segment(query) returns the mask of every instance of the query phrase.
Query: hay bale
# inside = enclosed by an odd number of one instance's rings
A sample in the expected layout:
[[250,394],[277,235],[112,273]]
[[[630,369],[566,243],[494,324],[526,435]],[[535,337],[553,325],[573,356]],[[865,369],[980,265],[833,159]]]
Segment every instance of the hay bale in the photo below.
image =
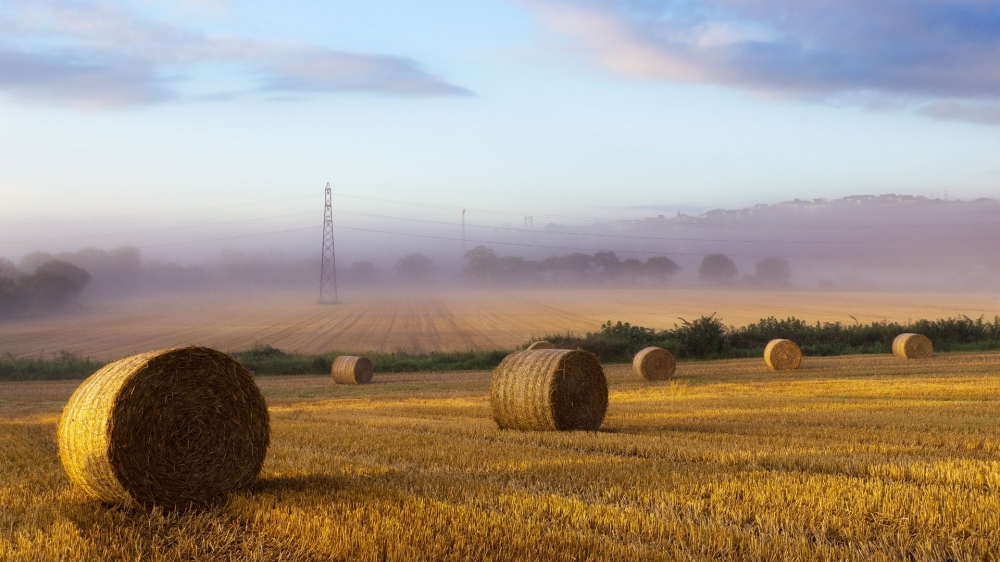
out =
[[85,380],[71,397],[64,410],[58,428],[59,456],[70,480],[89,497],[109,503],[131,506],[178,508],[206,504],[253,483],[260,472],[269,442],[269,418],[266,404],[250,372],[228,355],[199,345],[144,353],[110,363]]
[[926,359],[931,357],[933,352],[933,347],[930,339],[920,334],[908,333],[902,333],[895,337],[893,341],[892,348],[893,354],[904,359]]
[[764,356],[765,362],[770,369],[775,370],[792,370],[796,369],[800,366],[802,355],[798,345],[791,341],[786,339],[774,339],[769,342],[764,351]]
[[603,420],[608,406],[608,390],[605,375],[596,356],[583,350],[542,349],[520,351],[509,354],[494,371],[491,384],[491,403],[494,419],[501,429],[541,430],[598,430]]
[[674,375],[676,367],[676,362],[674,356],[667,350],[657,347],[647,347],[638,352],[634,357],[633,362],[633,369],[639,376],[648,381],[657,381],[668,380]]
[[536,341],[531,344],[527,347],[527,350],[552,349],[554,349],[557,347],[555,345],[547,341]]
[[367,357],[353,356],[337,356],[332,365],[331,373],[334,380],[337,384],[358,385],[369,384],[373,375],[373,370],[371,361]]

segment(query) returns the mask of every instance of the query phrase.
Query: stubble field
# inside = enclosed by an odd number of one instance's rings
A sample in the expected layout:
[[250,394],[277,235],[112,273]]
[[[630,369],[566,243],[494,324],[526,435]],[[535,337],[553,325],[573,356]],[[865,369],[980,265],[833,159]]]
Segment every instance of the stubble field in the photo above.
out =
[[713,290],[637,287],[630,288],[500,291],[445,290],[403,293],[396,291],[370,292],[343,291],[339,306],[317,306],[315,292],[243,292],[188,294],[153,297],[135,297],[99,302],[86,302],[81,310],[49,318],[0,323],[0,351],[29,356],[66,350],[99,360],[110,360],[139,352],[195,343],[233,351],[246,349],[256,343],[268,344],[290,352],[323,353],[331,351],[405,351],[414,352],[512,349],[534,336],[595,331],[608,319],[661,329],[672,327],[681,317],[689,320],[714,313],[728,325],[744,325],[772,315],[781,318],[795,316],[809,322],[900,321],[942,318],[961,315],[992,318],[1000,309],[1000,295]]
[[379,375],[366,387],[335,387],[327,377],[259,378],[270,407],[273,426],[272,444],[260,483],[213,510],[182,514],[120,511],[87,501],[69,485],[56,456],[55,429],[60,410],[77,382],[0,383],[0,560],[189,559],[276,560],[481,560],[690,559],[966,560],[1000,558],[1000,383],[1000,353],[938,355],[931,360],[905,362],[886,356],[807,358],[801,371],[788,374],[767,372],[760,360],[682,363],[673,383],[639,383],[625,365],[606,366],[611,389],[609,413],[600,432],[555,433],[499,431],[490,419],[487,372]]

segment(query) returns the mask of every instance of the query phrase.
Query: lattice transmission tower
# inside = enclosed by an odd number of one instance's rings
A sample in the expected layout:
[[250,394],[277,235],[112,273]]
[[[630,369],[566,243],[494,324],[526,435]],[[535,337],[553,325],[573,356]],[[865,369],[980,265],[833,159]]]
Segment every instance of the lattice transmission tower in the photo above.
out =
[[336,304],[338,300],[333,228],[331,185],[327,182],[325,190],[325,200],[321,268],[319,304]]

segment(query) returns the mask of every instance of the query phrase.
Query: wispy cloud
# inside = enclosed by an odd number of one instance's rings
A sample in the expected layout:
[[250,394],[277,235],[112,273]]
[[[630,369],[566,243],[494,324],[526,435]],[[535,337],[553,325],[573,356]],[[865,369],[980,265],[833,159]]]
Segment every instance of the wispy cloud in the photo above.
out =
[[966,102],[954,100],[944,100],[927,104],[919,108],[920,114],[936,119],[955,120],[988,125],[1000,125],[1000,103],[986,103]]
[[862,94],[887,95],[927,101],[946,99],[1000,102],[1000,4],[993,0],[661,0],[519,0],[536,12],[549,28],[572,39],[572,45],[605,70],[639,78],[719,85],[767,96],[825,99]]
[[104,108],[117,106],[163,102],[175,98],[174,94],[148,64],[130,60],[115,59],[105,56],[92,57],[80,52],[36,53],[0,50],[0,89],[13,97],[37,103],[55,103],[91,108]]
[[[469,91],[427,72],[415,61],[404,57],[345,52],[315,46],[254,40],[240,37],[208,35],[197,30],[151,20],[115,4],[100,1],[70,0],[0,0],[0,93],[11,99],[35,103],[51,103],[90,108],[104,108],[182,100],[181,84],[195,74],[200,66],[213,66],[255,83],[239,94],[251,94],[256,91],[289,95],[341,92],[369,93],[396,96],[429,96],[470,95]],[[230,91],[198,95],[201,99],[235,94]]]
[[406,58],[383,56],[376,57],[323,50],[314,50],[289,53],[262,67],[265,86],[269,89],[279,91],[322,92],[377,92],[399,95],[418,96],[471,95],[469,90],[443,82],[422,70],[416,62]]

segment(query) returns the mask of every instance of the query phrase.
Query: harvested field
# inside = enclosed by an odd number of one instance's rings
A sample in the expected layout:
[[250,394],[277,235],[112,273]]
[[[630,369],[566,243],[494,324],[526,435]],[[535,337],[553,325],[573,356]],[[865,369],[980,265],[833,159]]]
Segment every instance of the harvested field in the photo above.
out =
[[216,509],[185,514],[129,512],[98,506],[70,487],[57,458],[55,432],[60,410],[77,382],[0,383],[0,560],[364,559],[506,560],[515,559],[895,560],[994,559],[1000,556],[1000,415],[1000,354],[941,354],[922,362],[901,362],[888,355],[808,359],[797,372],[769,372],[759,359],[681,364],[673,381],[654,385],[638,381],[628,365],[607,366],[611,402],[601,431],[565,433],[499,431],[491,419],[488,372],[379,375],[367,386],[335,386],[328,376],[258,379],[272,410],[272,446],[259,484]]
[[0,323],[0,352],[28,355],[66,350],[104,361],[144,351],[195,343],[225,350],[244,350],[259,341],[289,351],[317,353],[335,350],[363,352],[403,350],[413,352],[509,349],[546,334],[595,332],[605,320],[624,321],[653,328],[671,328],[680,316],[689,320],[715,312],[726,324],[743,325],[768,316],[794,316],[809,321],[871,322],[883,320],[934,319],[960,315],[992,317],[1000,311],[1000,295],[857,293],[833,293],[632,288],[497,292],[454,291],[417,294],[342,292],[343,305],[317,306],[315,293],[280,292],[229,294],[197,294],[88,303],[78,312],[45,319]]

